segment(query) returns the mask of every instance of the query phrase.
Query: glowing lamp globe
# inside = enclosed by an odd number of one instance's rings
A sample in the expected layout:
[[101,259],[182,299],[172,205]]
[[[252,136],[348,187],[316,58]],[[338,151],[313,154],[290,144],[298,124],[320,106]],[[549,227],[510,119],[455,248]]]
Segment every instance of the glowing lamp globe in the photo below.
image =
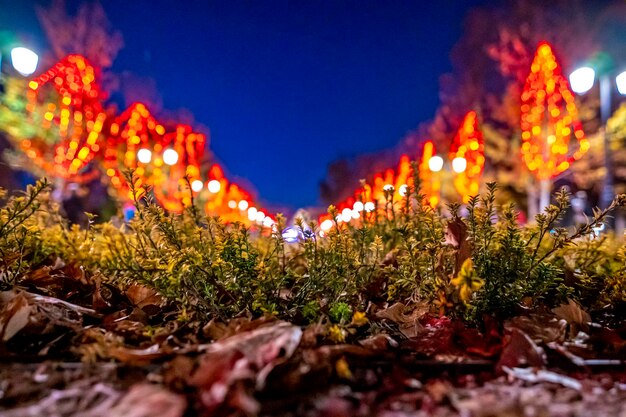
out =
[[618,91],[621,95],[626,95],[626,71],[623,71],[623,72],[616,76],[616,83]]
[[191,182],[191,187],[194,192],[198,192],[202,190],[203,186],[203,182],[200,180],[195,180]]
[[322,231],[326,231],[330,230],[333,226],[333,221],[329,219],[325,219],[320,225],[320,227]]
[[38,55],[31,50],[23,47],[16,47],[11,50],[11,58],[12,64],[15,70],[19,73],[24,76],[29,76],[33,74],[36,70],[38,63]]
[[341,218],[343,222],[348,222],[351,220],[352,216],[352,210],[348,208],[346,208],[342,210],[341,214]]
[[588,67],[582,67],[572,72],[569,77],[570,86],[573,91],[578,94],[582,94],[587,92],[593,87],[595,76],[595,72],[592,68]]
[[274,221],[271,217],[267,216],[266,216],[263,221],[263,226],[267,228],[269,228],[273,226],[274,225]]
[[249,205],[247,201],[245,200],[240,200],[238,204],[238,208],[242,211],[248,210],[247,209]]
[[237,202],[234,200],[230,200],[228,203],[228,207],[231,209],[233,209],[237,208]]
[[461,157],[457,157],[453,159],[452,163],[452,167],[453,171],[457,173],[461,173],[465,171],[467,167],[467,161],[465,158]]
[[217,180],[212,180],[208,183],[207,187],[209,191],[210,192],[214,194],[219,192],[221,188],[221,185],[219,181]]
[[265,218],[266,217],[264,212],[260,211],[257,211],[255,219],[257,223],[262,224]]
[[148,149],[142,148],[137,151],[137,158],[139,162],[146,164],[150,163],[152,158],[152,152]]
[[371,212],[375,210],[375,204],[372,202],[366,202],[364,206],[365,211],[367,212]]
[[363,211],[364,209],[364,204],[360,201],[356,201],[353,206],[353,210],[358,211]]
[[407,184],[404,184],[399,187],[399,194],[403,197],[405,197],[408,193],[408,188]]
[[257,213],[257,209],[254,207],[250,207],[247,212],[248,214],[248,219],[251,221],[255,221]]
[[428,166],[431,172],[438,172],[442,170],[444,162],[442,157],[438,156],[433,156],[429,159],[428,164]]
[[179,155],[178,154],[174,149],[169,148],[163,151],[163,162],[167,165],[173,166],[174,165],[178,162]]

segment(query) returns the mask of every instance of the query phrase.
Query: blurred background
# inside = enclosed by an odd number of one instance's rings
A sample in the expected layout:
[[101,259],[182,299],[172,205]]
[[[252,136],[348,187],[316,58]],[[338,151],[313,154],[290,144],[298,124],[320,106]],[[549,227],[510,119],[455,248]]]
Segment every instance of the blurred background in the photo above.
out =
[[[526,221],[549,202],[550,193],[565,185],[574,197],[567,224],[582,222],[593,206],[606,207],[616,193],[626,192],[626,4],[622,1],[463,1],[417,2],[345,1],[339,2],[237,1],[221,2],[187,1],[176,5],[167,1],[0,1],[1,96],[0,101],[1,187],[15,190],[43,175],[54,181],[56,196],[73,222],[85,222],[83,211],[99,213],[103,219],[116,215],[132,216],[132,198],[149,191],[167,209],[178,212],[194,198],[208,213],[262,227],[272,227],[275,212],[305,213],[322,223],[327,205],[334,204],[344,213],[342,221],[359,221],[359,214],[384,198],[386,192],[402,197],[412,182],[410,160],[417,161],[422,186],[432,206],[440,209],[452,201],[464,202],[491,181],[499,182],[501,200],[515,202],[521,211],[520,221]],[[123,173],[134,168],[140,190],[129,190]]]

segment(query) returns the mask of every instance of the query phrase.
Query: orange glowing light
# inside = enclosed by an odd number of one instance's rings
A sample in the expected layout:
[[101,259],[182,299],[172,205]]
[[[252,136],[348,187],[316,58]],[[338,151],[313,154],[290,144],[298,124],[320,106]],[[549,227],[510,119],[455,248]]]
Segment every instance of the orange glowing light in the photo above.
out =
[[471,111],[466,114],[462,123],[458,130],[451,147],[450,158],[464,158],[466,161],[466,168],[462,173],[457,173],[454,180],[454,184],[457,191],[462,197],[463,200],[466,204],[471,196],[478,194],[480,181],[484,168],[485,159],[484,156],[484,141],[482,133],[478,126],[478,118],[476,112]]

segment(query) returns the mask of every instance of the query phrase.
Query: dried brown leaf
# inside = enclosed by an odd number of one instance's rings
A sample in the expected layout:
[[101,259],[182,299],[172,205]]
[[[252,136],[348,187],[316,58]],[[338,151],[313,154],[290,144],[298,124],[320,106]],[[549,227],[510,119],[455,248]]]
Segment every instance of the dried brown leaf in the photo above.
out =
[[125,293],[132,305],[138,307],[142,309],[147,306],[162,306],[164,302],[163,298],[154,290],[148,287],[138,284],[133,284],[128,287]]
[[579,330],[588,331],[591,318],[589,314],[581,308],[581,306],[571,299],[569,299],[568,304],[564,304],[551,310],[558,317],[567,321],[570,326],[570,336],[575,336]]
[[29,322],[32,310],[32,308],[27,297],[21,292],[10,291],[2,293],[2,299],[8,299],[0,314],[0,335],[2,335],[2,341],[5,342],[9,340],[25,327],[26,327]]

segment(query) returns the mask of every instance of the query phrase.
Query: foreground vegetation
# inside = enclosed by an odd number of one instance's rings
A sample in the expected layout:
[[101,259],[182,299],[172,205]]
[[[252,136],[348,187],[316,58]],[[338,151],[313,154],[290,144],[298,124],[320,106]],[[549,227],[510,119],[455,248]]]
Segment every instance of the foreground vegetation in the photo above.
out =
[[[503,320],[524,308],[553,307],[572,299],[595,311],[609,308],[620,315],[626,302],[626,246],[609,236],[595,236],[595,228],[605,221],[615,207],[626,203],[626,196],[619,196],[607,210],[597,211],[588,223],[571,230],[557,226],[570,201],[564,190],[555,196],[555,203],[538,216],[532,226],[519,227],[514,206],[498,204],[496,184],[489,184],[486,194],[471,199],[462,217],[460,205],[450,204],[445,216],[425,205],[417,187],[400,201],[393,201],[393,192],[376,213],[364,213],[361,226],[338,224],[322,238],[314,224],[298,219],[299,243],[287,244],[279,233],[287,225],[279,214],[274,232],[265,234],[234,224],[224,224],[217,218],[201,216],[193,205],[180,215],[167,213],[149,197],[135,202],[136,215],[128,224],[98,223],[93,215],[86,230],[67,224],[50,198],[48,183],[43,179],[19,196],[11,196],[0,213],[0,255],[3,259],[0,283],[5,291],[19,284],[31,271],[58,259],[78,266],[104,282],[120,287],[138,283],[154,289],[177,308],[183,319],[191,313],[220,318],[274,316],[296,323],[331,322],[341,327],[360,320],[377,309],[398,302],[410,307],[419,306],[434,315],[445,315],[476,323],[488,315]],[[335,217],[332,205],[328,211]]]

